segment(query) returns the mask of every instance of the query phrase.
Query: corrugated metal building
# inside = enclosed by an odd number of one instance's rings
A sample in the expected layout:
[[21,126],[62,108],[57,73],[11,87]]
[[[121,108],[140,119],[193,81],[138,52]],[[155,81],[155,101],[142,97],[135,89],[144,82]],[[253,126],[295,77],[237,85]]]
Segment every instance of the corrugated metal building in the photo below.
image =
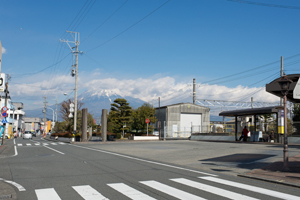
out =
[[178,103],[180,104],[175,104],[161,107],[156,109],[156,117],[158,121],[155,126],[158,130],[159,126],[159,121],[161,122],[161,136],[165,138],[176,138],[180,137],[183,138],[187,138],[191,136],[191,133],[209,133],[209,127],[210,123],[209,118],[209,113],[210,109],[202,106],[190,103]]

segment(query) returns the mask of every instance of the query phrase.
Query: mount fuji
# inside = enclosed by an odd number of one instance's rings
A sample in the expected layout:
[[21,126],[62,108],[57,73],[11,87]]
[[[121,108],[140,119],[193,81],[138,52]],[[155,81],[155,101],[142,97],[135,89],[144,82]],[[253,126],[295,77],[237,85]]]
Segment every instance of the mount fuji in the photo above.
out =
[[[142,100],[137,98],[135,98],[128,96],[122,96],[115,93],[110,90],[101,90],[96,92],[88,91],[84,92],[77,97],[78,101],[80,101],[84,103],[85,104],[81,107],[83,108],[87,108],[89,113],[94,115],[96,117],[101,116],[102,112],[102,109],[106,109],[109,111],[111,107],[111,105],[110,105],[115,99],[119,98],[123,98],[127,100],[131,107],[135,109],[139,107],[143,104],[146,103]],[[45,116],[42,112],[43,108],[36,108],[38,109],[28,110],[24,109],[26,114],[26,117],[39,117],[43,118]],[[47,109],[47,119],[52,120],[53,115],[52,111]],[[62,120],[59,113],[60,107],[60,105],[58,105],[58,121]],[[56,104],[47,106],[55,110]]]

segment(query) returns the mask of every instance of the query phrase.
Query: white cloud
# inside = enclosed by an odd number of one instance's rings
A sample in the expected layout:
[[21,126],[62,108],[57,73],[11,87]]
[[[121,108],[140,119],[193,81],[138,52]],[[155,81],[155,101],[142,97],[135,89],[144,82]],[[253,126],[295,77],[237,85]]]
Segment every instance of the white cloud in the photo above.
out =
[[2,48],[2,52],[3,54],[6,53],[6,50],[3,46]]
[[[123,79],[96,77],[86,73],[81,75],[78,81],[78,87],[80,91],[87,91],[95,95],[103,95],[103,92],[112,94],[113,93],[123,96],[128,96],[141,99],[146,102],[156,102],[154,105],[157,106],[157,97],[161,97],[161,105],[166,105],[184,102],[192,102],[192,85],[184,82],[176,82],[175,78],[169,77],[149,78],[145,79],[141,78],[135,79]],[[41,75],[28,78],[21,84],[13,84],[10,90],[12,97],[17,97],[19,102],[22,99],[27,99],[37,98],[43,100],[42,96],[46,95],[50,98],[54,98],[61,95],[64,99],[63,93],[72,93],[74,86],[74,78],[68,75],[64,76],[56,76],[52,78],[46,75]],[[202,84],[196,88],[196,93],[197,99],[221,100],[234,101],[245,101],[249,102],[251,97],[253,97],[254,101],[269,102],[276,102],[279,98],[266,92],[264,88],[259,88],[253,87],[251,88],[240,86],[229,88],[225,86]],[[92,74],[99,71],[96,70],[90,73]],[[30,106],[35,106],[35,104],[31,104]]]

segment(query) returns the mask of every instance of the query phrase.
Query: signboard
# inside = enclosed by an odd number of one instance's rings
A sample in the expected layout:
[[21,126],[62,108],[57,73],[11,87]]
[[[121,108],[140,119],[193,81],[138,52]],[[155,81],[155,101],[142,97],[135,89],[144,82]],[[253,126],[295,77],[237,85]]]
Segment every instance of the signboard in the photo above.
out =
[[0,75],[0,92],[4,92],[5,88],[5,75],[6,74],[2,73]]
[[300,78],[299,78],[296,85],[295,86],[294,90],[293,91],[293,98],[296,99],[300,99]]
[[2,112],[7,112],[8,108],[5,106],[3,107],[2,108]]
[[7,121],[5,117],[2,121],[3,125],[5,123],[7,123]]
[[147,118],[145,121],[147,124],[151,121]]
[[3,117],[7,117],[9,115],[5,112],[3,112],[2,115]]

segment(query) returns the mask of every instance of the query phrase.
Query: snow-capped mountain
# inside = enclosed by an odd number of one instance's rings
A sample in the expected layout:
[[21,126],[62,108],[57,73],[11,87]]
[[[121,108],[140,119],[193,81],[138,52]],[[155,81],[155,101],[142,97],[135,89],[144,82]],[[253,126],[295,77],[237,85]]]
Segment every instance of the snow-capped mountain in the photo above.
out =
[[[87,91],[79,95],[77,99],[85,104],[81,107],[83,108],[87,108],[89,113],[94,115],[96,117],[100,117],[102,113],[102,109],[106,109],[109,111],[111,107],[111,102],[112,104],[114,100],[118,98],[125,98],[132,108],[137,108],[143,104],[145,102],[139,99],[130,97],[129,96],[123,97],[109,90],[102,90],[95,92],[91,92]],[[37,108],[39,109],[27,110],[25,108],[26,117],[39,117],[43,118],[45,116],[42,112],[43,108]],[[52,119],[53,113],[51,110],[47,111],[47,117],[48,119]],[[58,121],[61,121],[60,115],[59,113],[60,107],[58,104]],[[52,105],[48,107],[50,107],[55,110],[55,105]]]

